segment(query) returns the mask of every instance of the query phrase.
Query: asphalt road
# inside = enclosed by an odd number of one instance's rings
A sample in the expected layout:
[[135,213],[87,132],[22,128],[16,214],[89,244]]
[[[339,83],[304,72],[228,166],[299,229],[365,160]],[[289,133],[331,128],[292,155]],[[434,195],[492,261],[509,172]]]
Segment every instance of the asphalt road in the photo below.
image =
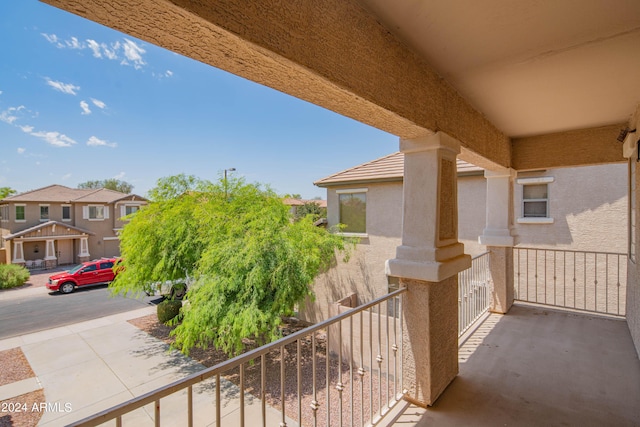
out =
[[106,285],[77,289],[73,293],[64,295],[57,292],[49,292],[44,288],[42,294],[13,298],[8,300],[0,301],[0,339],[3,339],[102,317],[109,315],[142,308],[151,304],[156,304],[162,300],[158,297],[149,297],[143,294],[139,299],[119,296],[112,297]]

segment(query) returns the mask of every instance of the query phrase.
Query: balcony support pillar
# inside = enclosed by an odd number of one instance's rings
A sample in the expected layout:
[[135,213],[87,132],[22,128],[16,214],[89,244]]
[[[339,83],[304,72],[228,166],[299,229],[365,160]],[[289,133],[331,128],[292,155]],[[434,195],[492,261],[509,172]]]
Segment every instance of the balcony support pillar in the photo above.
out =
[[513,265],[513,255],[514,237],[512,236],[513,222],[513,184],[516,174],[515,170],[506,168],[499,170],[484,171],[487,185],[486,204],[486,226],[479,238],[479,244],[486,245],[489,253],[489,258],[491,277],[491,299],[489,311],[497,313],[507,313],[513,304],[514,298]]
[[464,254],[464,246],[458,242],[457,219],[457,182],[456,157],[460,150],[460,143],[446,134],[440,132],[423,138],[400,141],[400,147],[405,156],[403,195],[403,223],[402,244],[396,249],[396,258],[386,261],[386,271],[389,276],[399,277],[401,286],[405,286],[407,291],[403,296],[403,388],[407,390],[407,399],[421,406],[432,405],[458,373],[457,347],[458,303],[457,273],[469,267],[471,263],[470,257]]

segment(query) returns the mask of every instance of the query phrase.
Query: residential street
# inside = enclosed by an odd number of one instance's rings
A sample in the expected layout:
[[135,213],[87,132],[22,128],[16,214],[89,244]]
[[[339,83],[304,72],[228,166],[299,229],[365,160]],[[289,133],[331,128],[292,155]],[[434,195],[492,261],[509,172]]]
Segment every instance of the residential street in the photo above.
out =
[[148,297],[144,294],[140,299],[126,298],[120,296],[112,297],[106,285],[77,289],[73,293],[65,295],[55,292],[51,293],[44,287],[37,288],[38,293],[17,291],[9,298],[0,298],[0,339],[3,339],[88,320],[100,318],[109,315],[137,309],[160,301],[160,297]]

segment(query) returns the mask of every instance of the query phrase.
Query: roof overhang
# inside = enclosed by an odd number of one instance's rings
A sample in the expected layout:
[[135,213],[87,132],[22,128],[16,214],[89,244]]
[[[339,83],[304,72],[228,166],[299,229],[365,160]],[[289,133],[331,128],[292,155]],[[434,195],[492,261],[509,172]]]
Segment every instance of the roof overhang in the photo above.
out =
[[[36,240],[68,238],[73,238],[84,235],[95,235],[95,233],[72,225],[54,221],[50,221],[30,227],[15,233],[2,236],[6,241],[21,237],[27,240],[31,239]],[[27,237],[31,233],[42,231],[48,229],[52,229],[51,233],[46,235]],[[66,230],[72,230],[77,232],[80,234],[69,234],[55,233],[58,228]]]

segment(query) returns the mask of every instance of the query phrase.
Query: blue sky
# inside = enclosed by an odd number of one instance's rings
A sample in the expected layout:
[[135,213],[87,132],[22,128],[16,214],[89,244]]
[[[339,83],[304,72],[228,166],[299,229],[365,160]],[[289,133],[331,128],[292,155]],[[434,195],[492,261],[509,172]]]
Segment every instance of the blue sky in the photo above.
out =
[[325,197],[326,191],[312,185],[313,181],[397,150],[399,138],[313,105],[33,0],[0,1],[0,170],[0,186],[8,186],[20,192],[56,183],[72,187],[88,180],[118,178],[134,184],[134,193],[143,195],[154,186],[158,178],[183,173],[214,180],[227,168],[237,168],[235,173],[248,181],[268,184],[280,194],[299,193],[305,198]]

